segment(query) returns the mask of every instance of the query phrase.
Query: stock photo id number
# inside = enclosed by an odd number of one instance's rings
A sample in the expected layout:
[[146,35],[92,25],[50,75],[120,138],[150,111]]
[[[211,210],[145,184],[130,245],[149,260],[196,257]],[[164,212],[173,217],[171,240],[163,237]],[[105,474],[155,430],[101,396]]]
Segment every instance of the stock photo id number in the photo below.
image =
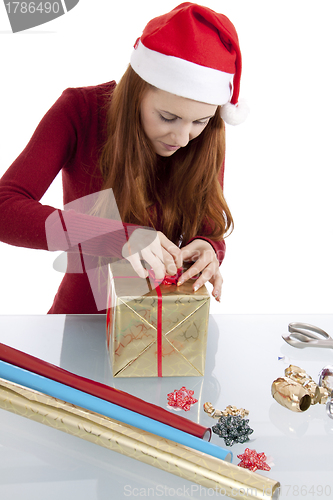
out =
[[8,1],[4,0],[6,10],[13,33],[23,31],[46,23],[66,13],[73,8],[79,3],[79,0],[57,0],[47,1],[43,0],[39,1]]

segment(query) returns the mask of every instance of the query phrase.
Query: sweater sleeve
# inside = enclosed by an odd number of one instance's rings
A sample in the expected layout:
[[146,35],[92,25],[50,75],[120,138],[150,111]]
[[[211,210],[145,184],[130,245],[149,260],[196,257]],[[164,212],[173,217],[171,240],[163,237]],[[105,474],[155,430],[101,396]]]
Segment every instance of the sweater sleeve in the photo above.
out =
[[120,221],[99,218],[70,211],[64,211],[39,203],[42,197],[58,173],[71,163],[77,152],[79,138],[83,127],[88,127],[87,106],[84,96],[79,89],[67,89],[41,120],[27,146],[6,172],[0,180],[0,241],[17,246],[29,248],[49,250],[66,250],[80,242],[85,241],[86,252],[91,254],[121,257],[121,249],[129,236],[137,226],[124,224]]

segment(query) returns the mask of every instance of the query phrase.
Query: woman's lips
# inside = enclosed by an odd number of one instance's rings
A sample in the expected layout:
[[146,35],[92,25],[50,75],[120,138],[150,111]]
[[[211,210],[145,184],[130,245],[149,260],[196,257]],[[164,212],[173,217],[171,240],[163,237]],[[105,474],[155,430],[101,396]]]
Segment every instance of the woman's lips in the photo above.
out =
[[175,146],[171,145],[161,142],[161,143],[165,149],[167,149],[169,151],[175,151],[179,149],[181,147],[179,146]]

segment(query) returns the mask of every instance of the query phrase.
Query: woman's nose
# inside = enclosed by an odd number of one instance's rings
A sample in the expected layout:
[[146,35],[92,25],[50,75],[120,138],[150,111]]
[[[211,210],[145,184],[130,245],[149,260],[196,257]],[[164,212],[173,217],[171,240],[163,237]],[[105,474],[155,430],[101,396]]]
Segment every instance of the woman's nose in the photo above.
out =
[[184,124],[180,124],[174,132],[175,139],[176,143],[176,145],[183,147],[187,145],[190,140],[190,136],[191,126],[189,125]]

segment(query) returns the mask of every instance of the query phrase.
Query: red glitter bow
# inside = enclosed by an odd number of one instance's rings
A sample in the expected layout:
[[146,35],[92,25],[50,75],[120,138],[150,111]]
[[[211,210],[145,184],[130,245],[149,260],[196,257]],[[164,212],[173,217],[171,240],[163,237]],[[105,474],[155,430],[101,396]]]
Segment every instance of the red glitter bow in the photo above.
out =
[[183,409],[185,411],[189,411],[192,404],[193,404],[199,401],[192,397],[195,391],[191,390],[187,390],[185,386],[178,390],[175,390],[167,395],[168,404],[169,406]]
[[[177,285],[179,279],[183,272],[183,270],[182,268],[178,268],[176,274],[172,275],[170,275],[166,274],[161,284],[166,285]],[[155,277],[154,271],[152,269],[148,271],[150,279],[155,283],[157,281]]]
[[271,468],[266,462],[267,456],[263,453],[257,453],[256,450],[251,450],[248,448],[246,448],[244,454],[236,455],[241,461],[238,466],[249,469],[249,470],[254,471],[259,470],[257,469],[269,471]]

